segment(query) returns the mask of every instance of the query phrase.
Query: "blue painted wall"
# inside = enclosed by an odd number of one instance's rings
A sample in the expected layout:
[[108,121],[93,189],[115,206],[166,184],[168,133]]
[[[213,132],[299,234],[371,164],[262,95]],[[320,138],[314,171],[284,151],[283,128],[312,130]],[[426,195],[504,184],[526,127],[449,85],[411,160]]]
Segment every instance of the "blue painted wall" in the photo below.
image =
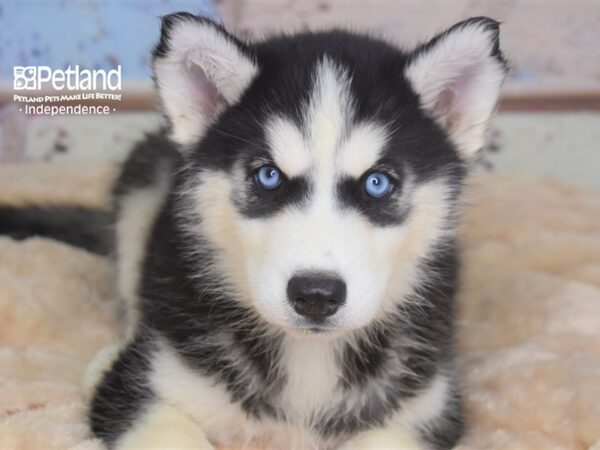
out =
[[12,82],[14,65],[45,65],[59,70],[76,64],[89,69],[110,69],[121,63],[124,80],[147,79],[149,75],[148,56],[159,36],[160,16],[171,12],[184,11],[215,17],[215,10],[211,0],[0,0],[0,78]]

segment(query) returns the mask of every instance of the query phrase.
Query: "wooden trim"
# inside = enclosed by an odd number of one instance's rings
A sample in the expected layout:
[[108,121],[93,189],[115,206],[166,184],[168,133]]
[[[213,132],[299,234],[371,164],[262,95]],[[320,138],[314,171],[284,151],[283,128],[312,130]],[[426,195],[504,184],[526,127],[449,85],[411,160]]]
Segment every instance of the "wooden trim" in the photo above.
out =
[[499,109],[502,111],[518,111],[533,112],[556,111],[600,111],[600,91],[593,90],[585,91],[583,90],[579,91],[573,90],[571,91],[535,92],[507,92],[502,96]]

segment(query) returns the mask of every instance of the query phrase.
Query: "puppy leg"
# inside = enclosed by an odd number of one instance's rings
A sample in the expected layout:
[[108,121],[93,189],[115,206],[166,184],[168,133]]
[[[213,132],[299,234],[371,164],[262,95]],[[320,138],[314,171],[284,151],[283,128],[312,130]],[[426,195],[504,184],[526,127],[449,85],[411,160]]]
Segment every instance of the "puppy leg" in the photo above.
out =
[[[202,429],[187,415],[177,408],[166,402],[152,390],[148,378],[151,372],[152,352],[152,340],[140,338],[132,342],[121,351],[109,370],[103,373],[102,379],[96,388],[90,408],[90,424],[93,433],[112,449],[144,449],[148,448],[163,449],[213,449]],[[111,352],[107,352],[108,360],[112,360]]]
[[202,429],[188,416],[176,408],[161,401],[157,401],[146,413],[139,418],[130,430],[120,437],[115,446],[116,450],[153,449],[181,449],[214,450]]

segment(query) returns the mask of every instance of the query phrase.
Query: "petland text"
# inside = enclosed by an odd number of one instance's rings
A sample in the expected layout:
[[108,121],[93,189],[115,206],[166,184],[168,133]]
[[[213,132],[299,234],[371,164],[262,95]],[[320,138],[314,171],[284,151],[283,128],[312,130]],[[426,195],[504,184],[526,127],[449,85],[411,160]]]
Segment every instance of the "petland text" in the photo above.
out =
[[79,64],[73,67],[69,66],[65,70],[57,69],[53,69],[47,66],[13,66],[14,77],[13,86],[14,90],[41,90],[50,88],[57,91],[66,90],[82,91],[101,90],[121,90],[121,65],[118,65],[116,69],[109,70],[99,69],[92,70],[86,69],[80,69]]

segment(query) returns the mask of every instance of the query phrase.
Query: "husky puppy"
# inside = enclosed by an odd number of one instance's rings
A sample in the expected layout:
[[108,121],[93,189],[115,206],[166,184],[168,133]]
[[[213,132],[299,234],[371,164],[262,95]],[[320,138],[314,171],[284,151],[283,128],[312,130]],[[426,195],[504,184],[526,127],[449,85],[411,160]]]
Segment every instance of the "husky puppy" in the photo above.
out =
[[455,235],[462,183],[469,163],[481,147],[507,69],[499,48],[499,24],[482,16],[461,22],[408,53],[378,39],[339,30],[278,36],[256,43],[242,42],[213,21],[181,12],[163,18],[161,39],[153,54],[153,69],[162,109],[170,125],[170,136],[152,135],[132,153],[115,188],[114,252],[116,259],[119,293],[127,305],[129,328],[124,346],[97,386],[90,409],[91,430],[111,448],[204,448],[251,445],[276,449],[452,448],[464,432],[460,392],[454,366],[454,327],[457,262]]

